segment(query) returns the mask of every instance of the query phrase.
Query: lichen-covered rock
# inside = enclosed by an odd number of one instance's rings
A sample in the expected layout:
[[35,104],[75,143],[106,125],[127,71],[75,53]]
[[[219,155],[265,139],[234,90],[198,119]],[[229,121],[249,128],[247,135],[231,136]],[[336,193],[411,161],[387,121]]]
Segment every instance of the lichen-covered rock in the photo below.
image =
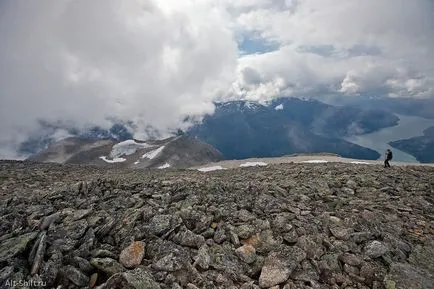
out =
[[219,244],[220,244],[226,240],[227,240],[227,236],[224,228],[222,227],[218,227],[215,232],[214,237],[214,241]]
[[159,236],[165,233],[171,229],[171,225],[172,217],[171,215],[155,215],[151,220],[149,224],[149,229],[152,234]]
[[56,251],[59,251],[63,253],[69,252],[73,250],[77,244],[78,242],[78,240],[68,239],[70,238],[66,238],[64,239],[58,239],[54,240],[48,248],[47,250],[49,254],[50,254]]
[[59,225],[53,226],[55,227],[50,227],[48,231],[48,236],[49,240],[63,239],[67,237],[71,239],[76,240],[82,237],[85,233],[88,227],[88,224],[86,220],[77,220],[79,221],[75,221],[65,222]]
[[48,229],[50,225],[54,223],[60,218],[61,214],[60,212],[56,212],[56,213],[50,215],[44,218],[40,224],[40,229],[43,230]]
[[39,235],[30,253],[28,261],[32,265],[30,273],[32,276],[38,273],[45,253],[46,247],[46,231],[42,231]]
[[372,258],[376,258],[380,257],[388,252],[389,250],[387,246],[381,242],[377,241],[371,241],[365,248],[365,255],[368,257]]
[[37,237],[38,233],[39,232],[33,232],[29,233],[12,238],[8,239],[4,241],[0,244],[0,262],[3,262],[9,260],[18,254],[24,251],[28,247],[29,243]]
[[351,266],[360,266],[362,263],[362,259],[354,254],[349,253],[345,253],[340,256],[339,255],[339,260],[346,264],[350,265]]
[[205,242],[205,238],[203,236],[199,235],[198,235],[187,229],[176,234],[173,239],[174,242],[180,245],[185,246],[196,248],[200,248]]
[[208,251],[208,246],[205,244],[199,248],[197,256],[195,260],[195,264],[204,270],[208,270],[209,267],[211,262],[211,258]]
[[14,268],[11,266],[7,266],[1,269],[0,270],[0,285],[3,285],[4,282],[9,279],[9,277],[13,274]]
[[159,288],[163,289],[200,288],[256,289],[260,288],[369,289],[432,288],[434,281],[432,265],[434,243],[432,210],[433,204],[434,169],[427,167],[394,167],[387,171],[378,166],[362,166],[333,163],[318,165],[299,164],[273,165],[261,168],[227,170],[205,174],[190,170],[155,171],[109,170],[77,166],[0,161],[0,288],[6,287],[5,281],[26,281],[45,282],[47,288]]
[[427,270],[431,272],[430,273],[434,275],[434,238],[429,242],[425,242],[427,243],[422,246],[423,245],[417,245],[411,253],[408,259],[408,261],[412,264],[416,266],[418,266]]
[[158,260],[153,264],[153,267],[157,270],[170,272],[174,272],[179,270],[183,268],[183,264],[182,259],[180,256],[176,256],[175,254],[171,253],[170,254],[165,256]]
[[112,276],[108,279],[106,283],[98,287],[98,289],[110,289],[114,288],[133,289],[161,289],[160,285],[156,282],[150,273],[144,269],[138,267],[137,269],[123,273],[119,273]]
[[48,261],[44,263],[41,269],[40,275],[42,280],[48,285],[46,286],[52,286],[54,283],[56,279],[63,260],[63,256],[61,252],[54,252],[48,260]]
[[118,273],[125,271],[125,268],[121,265],[115,260],[110,258],[92,258],[89,263],[97,269],[105,273],[110,276],[115,274]]
[[393,288],[393,286],[397,289],[420,289],[430,289],[434,288],[433,275],[427,272],[422,269],[418,269],[410,264],[400,263],[393,263],[390,267],[390,273],[386,276],[384,281],[385,285]]
[[256,230],[254,226],[252,225],[246,224],[242,224],[244,225],[237,226],[234,231],[240,238],[245,239],[246,239],[250,237],[256,233]]
[[87,273],[91,273],[93,270],[93,268],[89,261],[81,257],[77,256],[76,255],[73,259],[73,260],[76,265],[82,272]]
[[318,259],[323,255],[324,251],[321,243],[316,243],[312,237],[307,235],[303,235],[298,238],[297,245],[299,247],[305,251],[307,255],[307,258],[314,259]]
[[306,258],[306,253],[300,248],[295,246],[291,247],[285,246],[281,246],[278,251],[271,253],[265,260],[259,279],[259,286],[262,288],[268,288],[280,284],[284,282],[288,279],[290,275],[300,262]]
[[82,287],[87,286],[89,283],[89,278],[83,273],[76,268],[72,266],[69,265],[61,269],[62,272],[64,276],[74,284],[77,286]]

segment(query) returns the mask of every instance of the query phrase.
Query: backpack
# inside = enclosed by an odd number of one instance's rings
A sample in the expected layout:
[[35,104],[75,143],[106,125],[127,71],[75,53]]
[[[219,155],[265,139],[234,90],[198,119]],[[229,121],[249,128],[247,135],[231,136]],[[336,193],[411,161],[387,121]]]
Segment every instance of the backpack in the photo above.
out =
[[389,151],[387,155],[387,158],[390,160],[392,160],[393,156],[392,151]]

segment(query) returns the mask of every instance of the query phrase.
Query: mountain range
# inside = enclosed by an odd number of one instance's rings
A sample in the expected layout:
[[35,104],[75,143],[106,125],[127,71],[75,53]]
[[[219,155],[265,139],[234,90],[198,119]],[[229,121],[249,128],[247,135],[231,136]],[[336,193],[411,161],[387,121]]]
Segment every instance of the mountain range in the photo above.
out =
[[[198,156],[202,156],[203,147],[207,146],[207,151],[212,151],[211,157],[206,154],[204,159],[196,159],[195,163],[218,158],[235,159],[242,159],[254,157],[272,157],[298,153],[334,153],[347,158],[374,160],[379,158],[380,154],[375,151],[344,140],[346,136],[363,134],[396,125],[400,119],[391,112],[382,109],[370,108],[362,108],[352,105],[340,106],[328,104],[312,99],[286,98],[280,98],[265,104],[247,101],[233,101],[216,103],[215,114],[205,116],[201,122],[196,124],[186,131],[178,131],[177,135],[184,135],[186,138],[175,138],[177,142],[181,140],[193,146],[187,155],[192,155],[194,150],[199,149]],[[81,163],[86,160],[93,164],[104,165],[104,161],[98,157],[107,155],[117,143],[128,140],[133,141],[133,136],[127,124],[117,124],[107,130],[98,127],[82,132],[72,130],[68,131],[72,138],[64,139],[58,144],[50,133],[42,138],[32,138],[22,144],[20,148],[21,152],[33,155],[31,159],[44,161],[51,160],[69,163]],[[122,166],[133,164],[138,160],[128,157]],[[148,162],[140,167],[154,167],[158,165]],[[144,147],[140,147],[140,153],[145,153]],[[185,159],[177,165],[186,165]],[[158,144],[158,140],[145,142]],[[200,141],[207,143],[198,145]],[[159,163],[160,167],[166,163]]]
[[265,105],[252,102],[240,101],[235,101],[216,104],[216,110],[214,114],[205,117],[203,121],[190,129],[187,134],[199,138],[215,147],[230,159],[240,159],[252,157],[268,157],[281,156],[286,154],[327,152],[339,154],[344,157],[362,159],[378,159],[381,155],[375,151],[346,141],[341,138],[347,136],[368,133],[397,124],[399,118],[392,113],[379,109],[363,109],[352,106],[333,106],[313,99],[281,98]]

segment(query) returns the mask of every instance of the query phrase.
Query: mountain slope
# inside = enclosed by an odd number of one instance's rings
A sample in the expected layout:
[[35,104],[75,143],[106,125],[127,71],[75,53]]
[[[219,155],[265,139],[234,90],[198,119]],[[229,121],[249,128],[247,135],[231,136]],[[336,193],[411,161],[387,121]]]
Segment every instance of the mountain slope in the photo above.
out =
[[229,159],[240,159],[252,157],[263,157],[280,156],[286,154],[312,152],[310,153],[325,152],[335,153],[345,157],[365,159],[378,159],[379,155],[376,151],[356,145],[340,138],[347,135],[366,133],[397,124],[398,117],[380,110],[364,110],[351,107],[335,107],[313,100],[304,100],[292,98],[282,98],[274,101],[268,106],[253,103],[238,101],[217,104],[215,113],[210,116],[206,116],[201,124],[196,125],[187,132],[189,135],[196,136],[220,150]]
[[389,143],[392,147],[396,148],[414,156],[419,162],[424,163],[430,163],[434,162],[434,126],[429,128],[424,131],[424,136],[415,137],[413,138],[395,141]]
[[52,162],[64,164],[86,164],[104,167],[154,168],[187,167],[203,164],[224,159],[223,155],[213,147],[199,140],[186,136],[179,136],[166,139],[149,141],[127,140],[122,142],[118,142],[114,140],[96,140],[76,138],[68,138],[55,143],[39,153],[29,158],[29,160],[43,162]]

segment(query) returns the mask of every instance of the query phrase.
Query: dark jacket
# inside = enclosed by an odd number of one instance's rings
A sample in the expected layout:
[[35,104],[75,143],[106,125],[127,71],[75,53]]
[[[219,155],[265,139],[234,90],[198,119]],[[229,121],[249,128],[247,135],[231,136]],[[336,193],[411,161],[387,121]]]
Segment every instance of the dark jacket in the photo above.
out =
[[392,151],[391,152],[390,150],[386,152],[386,159],[388,160],[392,160],[393,156]]

